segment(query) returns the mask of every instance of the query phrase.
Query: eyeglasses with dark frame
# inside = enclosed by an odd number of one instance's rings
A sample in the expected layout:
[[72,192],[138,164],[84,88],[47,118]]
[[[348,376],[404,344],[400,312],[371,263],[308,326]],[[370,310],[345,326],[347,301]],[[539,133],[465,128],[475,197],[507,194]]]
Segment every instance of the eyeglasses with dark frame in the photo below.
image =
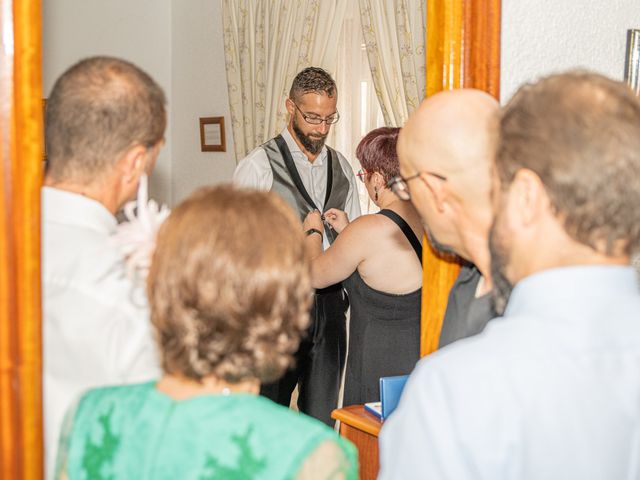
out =
[[323,122],[327,125],[331,125],[337,123],[340,118],[339,112],[336,111],[335,113],[326,118],[324,118],[304,113],[293,100],[291,100],[295,107],[301,114],[304,120],[308,123],[314,125],[319,125],[323,123]]
[[400,175],[395,176],[388,181],[387,185],[398,198],[404,201],[410,201],[411,196],[408,185],[408,182],[419,177],[423,174],[431,175],[443,181],[447,181],[446,177],[436,173],[428,171],[417,172],[416,174],[405,178]]
[[360,180],[360,181],[364,183],[364,178],[367,174],[369,172],[365,171],[367,170],[361,169],[356,173],[356,175]]

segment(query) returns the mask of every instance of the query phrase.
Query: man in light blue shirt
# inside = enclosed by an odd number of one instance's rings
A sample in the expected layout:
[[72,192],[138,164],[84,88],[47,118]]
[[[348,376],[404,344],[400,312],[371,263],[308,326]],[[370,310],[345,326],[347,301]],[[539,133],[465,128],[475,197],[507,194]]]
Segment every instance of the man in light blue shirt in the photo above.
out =
[[[459,341],[422,360],[409,379],[398,408],[381,430],[381,478],[482,479],[593,479],[640,478],[640,295],[635,271],[629,265],[629,256],[640,248],[640,102],[625,85],[592,73],[578,72],[552,76],[520,89],[500,114],[494,173],[493,198],[495,217],[490,236],[495,302],[502,317],[492,321],[481,335]],[[426,188],[418,176],[411,189]],[[417,174],[400,169],[405,177]]]

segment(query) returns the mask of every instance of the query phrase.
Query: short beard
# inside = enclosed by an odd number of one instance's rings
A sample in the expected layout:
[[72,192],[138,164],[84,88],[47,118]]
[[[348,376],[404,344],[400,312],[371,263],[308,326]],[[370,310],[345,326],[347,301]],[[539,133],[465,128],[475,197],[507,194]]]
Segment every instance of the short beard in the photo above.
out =
[[508,250],[500,240],[496,229],[497,219],[495,219],[491,227],[489,237],[489,247],[491,258],[491,277],[493,285],[492,292],[492,297],[494,309],[498,316],[502,316],[504,313],[513,288],[512,284],[508,279],[505,273],[506,267],[510,259],[510,255]]
[[423,224],[424,230],[431,246],[439,252],[445,254],[451,254],[458,255],[452,248],[441,243],[436,239],[432,232],[428,229],[426,225]]
[[292,124],[294,132],[300,142],[306,150],[310,153],[314,155],[318,154],[322,149],[324,147],[327,135],[324,135],[321,139],[317,140],[313,140],[308,136],[303,133],[299,127],[294,116]]

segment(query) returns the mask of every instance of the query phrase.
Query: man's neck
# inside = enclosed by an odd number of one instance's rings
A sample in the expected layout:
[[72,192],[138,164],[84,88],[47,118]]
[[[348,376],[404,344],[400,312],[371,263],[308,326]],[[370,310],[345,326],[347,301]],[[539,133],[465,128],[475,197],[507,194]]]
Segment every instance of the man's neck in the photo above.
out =
[[306,156],[309,162],[313,164],[320,154],[321,152],[314,154],[308,151],[300,141],[297,135],[293,129],[292,121],[290,121],[287,128],[291,136],[300,149],[302,153]]
[[465,247],[465,258],[476,266],[483,278],[483,280],[479,286],[476,296],[481,296],[491,291],[493,287],[491,276],[491,266],[490,253],[488,247],[488,241],[486,235],[479,234],[470,229],[463,240]]
[[109,212],[115,215],[119,208],[115,195],[109,194],[113,190],[102,185],[97,185],[93,184],[89,185],[71,181],[55,181],[48,177],[45,177],[44,186],[72,193],[78,194],[96,201],[103,205]]

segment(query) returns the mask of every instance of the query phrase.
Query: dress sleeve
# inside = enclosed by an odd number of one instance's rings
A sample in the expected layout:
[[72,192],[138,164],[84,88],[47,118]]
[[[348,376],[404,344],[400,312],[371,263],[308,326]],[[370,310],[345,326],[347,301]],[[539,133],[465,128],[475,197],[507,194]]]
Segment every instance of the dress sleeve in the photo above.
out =
[[74,422],[79,404],[79,398],[68,408],[63,421],[57,446],[56,464],[55,469],[54,479],[59,480],[66,480],[69,478],[68,471],[68,461],[70,445]]
[[297,480],[356,480],[358,472],[357,457],[354,446],[348,442],[343,440],[337,441],[325,440],[316,447],[305,459],[295,478]]

